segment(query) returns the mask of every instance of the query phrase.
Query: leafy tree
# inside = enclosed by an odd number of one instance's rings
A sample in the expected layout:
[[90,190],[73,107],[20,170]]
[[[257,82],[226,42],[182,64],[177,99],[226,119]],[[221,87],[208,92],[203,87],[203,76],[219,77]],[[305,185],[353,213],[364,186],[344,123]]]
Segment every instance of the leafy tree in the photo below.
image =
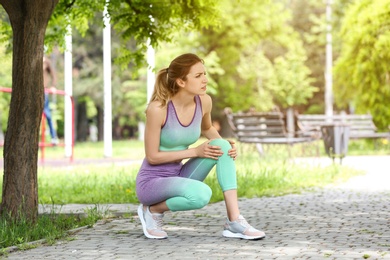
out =
[[[277,40],[273,41],[277,36],[285,32],[285,16],[288,16],[288,12],[284,9],[282,5],[269,0],[265,1],[251,1],[247,0],[243,1],[225,0],[221,2],[223,16],[223,22],[220,27],[212,27],[203,31],[200,39],[200,43],[205,53],[215,52],[218,57],[220,66],[223,70],[223,74],[213,75],[213,79],[217,82],[218,88],[218,95],[213,97],[215,100],[215,108],[220,111],[226,106],[230,106],[234,110],[240,109],[245,110],[253,107],[265,109],[268,108],[262,103],[263,97],[259,96],[258,87],[258,80],[254,77],[247,78],[247,75],[240,75],[238,69],[242,65],[242,72],[245,67],[249,67],[258,72],[259,66],[257,62],[261,57],[261,53],[267,52],[263,44],[267,38],[275,44],[275,49],[282,50],[281,44]],[[241,62],[251,62],[246,64],[241,64]]]
[[309,68],[305,65],[306,55],[302,46],[298,44],[294,49],[290,50],[283,56],[277,57],[274,61],[273,77],[269,78],[269,90],[277,103],[283,108],[286,109],[287,130],[292,137],[295,133],[294,112],[294,107],[302,104],[306,104],[308,101],[318,89],[312,85],[313,80],[310,76],[311,72]]
[[[256,98],[249,105],[257,110],[263,111],[267,111],[271,109],[275,106],[272,94],[267,87],[268,83],[274,75],[274,68],[271,60],[267,58],[262,50],[257,50],[259,51],[254,51],[252,56],[246,55],[241,57],[237,70],[242,80],[246,82],[250,86],[254,86],[251,88],[255,94]],[[254,64],[256,65],[256,69],[253,68]]]
[[[12,30],[13,65],[12,72],[12,95],[7,129],[4,148],[4,170],[2,200],[0,208],[2,214],[8,213],[16,219],[23,213],[29,220],[34,221],[38,215],[38,198],[37,175],[38,148],[39,130],[43,105],[44,95],[42,71],[42,62],[44,42],[49,45],[57,42],[61,46],[65,46],[63,37],[67,32],[67,25],[71,25],[75,29],[83,33],[88,29],[89,22],[96,12],[102,12],[106,1],[75,0],[54,0],[50,1],[44,0],[29,1],[19,0],[0,0],[0,3],[8,14]],[[162,1],[158,0],[140,1],[129,1],[111,0],[108,9],[112,19],[114,28],[121,32],[121,38],[125,43],[131,39],[135,40],[137,48],[133,53],[123,49],[117,61],[123,65],[133,61],[137,65],[143,63],[147,40],[150,39],[152,45],[156,46],[160,40],[169,40],[169,34],[179,28],[199,29],[216,20],[218,13],[215,1],[207,0],[192,0]],[[49,29],[45,39],[46,28],[50,19]],[[8,27],[2,25],[0,29]]]
[[[307,113],[324,113],[324,103],[325,81],[324,75],[325,71],[326,41],[327,23],[325,14],[326,8],[326,1],[308,0],[295,0],[293,1],[285,1],[287,6],[292,12],[292,19],[290,23],[296,32],[298,32],[303,42],[303,46],[307,54],[306,66],[310,69],[311,73],[310,75],[314,80],[312,84],[320,90],[314,93],[313,97],[309,99],[307,105],[299,106],[299,111]],[[333,37],[332,41],[333,57],[333,61],[339,56],[341,45],[341,39],[337,35],[340,29],[342,20],[344,16],[347,6],[354,0],[339,0],[337,1],[332,1],[331,7],[332,9],[332,33]]]
[[224,0],[222,6],[222,12],[227,16],[221,26],[217,28],[213,27],[204,31],[199,39],[201,48],[207,53],[215,52],[219,59],[219,63],[222,73],[210,76],[217,82],[218,95],[212,96],[216,101],[216,110],[221,111],[224,107],[228,106],[235,110],[247,110],[251,108],[262,111],[270,110],[276,105],[286,108],[306,103],[317,89],[311,86],[314,79],[310,78],[311,72],[305,64],[307,55],[302,45],[302,40],[290,25],[291,13],[282,1],[263,1],[259,2]]
[[325,1],[309,0],[297,0],[293,1],[289,1],[287,5],[291,10],[292,14],[292,18],[290,24],[299,35],[302,41],[307,57],[305,64],[310,70],[310,77],[315,80],[311,84],[319,89],[308,101],[308,105],[300,106],[300,113],[306,112],[313,113],[324,113],[324,91],[325,81],[324,77],[325,67],[325,56],[326,34],[326,27],[325,10],[326,6]]
[[269,79],[268,86],[269,90],[276,101],[283,108],[287,108],[306,103],[308,99],[312,97],[313,93],[318,90],[316,87],[312,86],[313,78],[310,78],[311,71],[305,66],[306,56],[303,47],[298,44],[295,49],[289,51],[283,56],[277,57],[274,61],[273,74]]
[[340,37],[342,38],[343,43],[340,57],[337,61],[334,72],[335,77],[336,102],[341,106],[347,108],[348,104],[352,103],[355,108],[357,113],[372,113],[375,121],[380,128],[384,129],[388,127],[390,119],[390,111],[388,107],[390,96],[390,74],[389,70],[390,52],[390,6],[388,1],[378,0],[364,0],[355,2],[348,10],[343,23]]

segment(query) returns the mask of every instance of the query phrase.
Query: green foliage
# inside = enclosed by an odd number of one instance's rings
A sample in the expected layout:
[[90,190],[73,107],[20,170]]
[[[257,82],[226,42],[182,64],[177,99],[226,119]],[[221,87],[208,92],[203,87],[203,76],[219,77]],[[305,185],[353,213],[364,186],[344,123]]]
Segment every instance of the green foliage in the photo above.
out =
[[[112,145],[113,151],[113,158],[117,159],[121,159],[142,160],[144,157],[144,146],[143,142],[135,139],[131,139],[129,140],[113,141]],[[103,160],[104,150],[104,142],[102,141],[100,142],[84,142],[76,143],[74,149],[74,159],[94,159]],[[42,159],[54,159],[63,158],[64,152],[63,147],[51,147],[45,149],[44,154],[45,157]],[[40,149],[39,157],[41,158],[42,154]]]
[[[157,0],[139,1],[125,1],[116,0],[110,1],[109,10],[112,20],[114,29],[121,33],[122,44],[118,52],[119,54],[117,60],[119,64],[125,65],[132,61],[138,66],[145,64],[144,55],[146,52],[148,39],[153,47],[157,47],[160,41],[170,42],[172,33],[184,29],[185,31],[198,30],[211,24],[216,25],[219,14],[217,2],[209,0],[173,1],[166,0],[162,1]],[[127,42],[133,38],[136,42],[136,51],[129,51],[127,47]]]
[[[294,1],[286,1],[288,8],[293,12],[293,17],[291,24],[296,32],[298,32],[303,42],[303,46],[307,55],[306,66],[311,70],[311,77],[316,80],[312,84],[320,90],[314,93],[313,97],[309,101],[307,105],[301,107],[304,113],[324,113],[324,93],[325,83],[324,72],[325,74],[326,40],[327,25],[326,16],[326,7],[327,1],[309,0],[296,0]],[[332,35],[332,52],[335,60],[340,54],[342,39],[336,35],[340,30],[341,24],[346,10],[353,0],[338,0],[336,1],[331,1],[331,5],[332,13],[331,17]],[[339,91],[335,87],[335,92]]]
[[6,53],[6,48],[4,44],[0,44],[0,55],[1,59],[0,74],[0,87],[4,87],[11,88],[12,86],[12,57],[13,56],[8,53]]
[[261,43],[263,39],[270,38],[283,31],[285,18],[288,14],[281,5],[270,1],[241,1],[225,0],[221,1],[222,15],[222,21],[221,26],[204,30],[199,40],[201,48],[205,53],[214,52],[218,55],[220,65],[224,73],[221,75],[212,75],[218,86],[218,95],[214,96],[216,109],[222,109],[226,106],[231,106],[233,110],[242,109],[244,110],[257,105],[261,99],[257,93],[258,86],[251,81],[244,78],[239,74],[237,69],[242,61],[246,62],[253,61],[254,63],[242,65],[257,69],[256,59],[249,59],[259,51],[261,52]]
[[270,77],[269,84],[266,85],[272,94],[275,100],[284,108],[291,107],[307,103],[308,99],[312,97],[314,92],[318,91],[318,88],[312,86],[313,78],[310,78],[311,71],[305,66],[306,56],[303,47],[300,45],[296,45],[294,49],[290,49],[284,56],[277,57],[274,62],[273,77]]
[[[12,58],[10,54],[7,54],[4,46],[0,41],[0,56],[1,60],[0,73],[0,87],[8,88],[12,88]],[[9,109],[9,105],[11,97],[11,94],[7,92],[0,92],[0,133],[4,133],[6,129],[8,117]]]
[[6,46],[7,53],[8,52],[10,52],[11,48],[10,42],[9,39],[12,35],[12,29],[7,14],[1,5],[0,8],[0,45]]
[[390,6],[387,1],[379,0],[362,0],[354,3],[347,11],[340,36],[343,41],[341,56],[337,61],[335,68],[335,92],[336,102],[341,106],[345,107],[351,103],[355,106],[356,113],[365,113],[369,112],[373,115],[375,122],[380,129],[387,129],[390,121],[390,112],[388,105],[390,98],[390,77],[388,66],[390,59]]
[[[247,56],[241,57],[240,62],[237,68],[237,72],[241,75],[242,79],[251,85],[255,86],[253,89],[253,93],[256,93],[256,99],[261,100],[261,102],[255,102],[252,106],[255,110],[260,111],[267,111],[273,108],[274,102],[272,94],[267,88],[268,83],[274,75],[274,68],[272,62],[266,57],[262,51],[257,51],[251,56]],[[257,69],[252,69],[255,63]]]
[[308,98],[308,104],[300,106],[301,113],[324,113],[324,84],[325,47],[325,38],[326,28],[325,11],[326,5],[325,1],[309,0],[298,0],[296,1],[285,1],[288,8],[291,9],[292,17],[290,23],[295,32],[299,34],[306,57],[305,64],[310,69],[310,76],[313,80],[311,85],[318,88],[318,91],[314,92],[312,97]]
[[146,93],[146,89],[145,82],[141,81],[134,81],[130,79],[122,83],[121,90],[122,95],[123,95],[122,99],[117,99],[122,101],[117,108],[116,115],[123,115],[123,120],[126,120],[126,124],[129,125],[136,126],[139,121],[145,121],[146,99],[147,101]]
[[[121,65],[123,69],[127,68],[128,64],[132,63],[139,67],[145,64],[145,54],[149,38],[152,46],[157,47],[160,42],[171,40],[171,34],[179,30],[185,29],[186,31],[199,30],[210,25],[218,26],[219,19],[219,6],[217,1],[207,0],[140,0],[132,1],[110,0],[107,8],[113,28],[120,34],[121,43],[120,47],[116,50],[117,55],[116,62]],[[60,0],[55,9],[46,31],[45,44],[49,53],[52,51],[53,46],[59,46],[62,51],[66,48],[64,36],[77,30],[83,37],[94,22],[97,13],[103,13],[106,1],[94,0]],[[0,12],[0,42],[10,41],[12,32],[5,12],[1,7]],[[135,49],[131,50],[127,49],[129,41],[135,41]],[[105,26],[101,20],[95,24],[101,27]],[[71,31],[67,30],[70,25]]]
[[388,139],[384,138],[380,139],[375,139],[349,140],[348,151],[348,155],[388,155],[389,153],[390,144]]
[[[281,2],[267,1],[256,2],[247,0],[239,1],[226,0],[221,2],[223,24],[219,28],[212,27],[204,31],[199,38],[200,45],[199,49],[206,52],[215,52],[219,60],[220,74],[211,75],[217,86],[217,93],[214,97],[217,111],[227,106],[235,110],[247,110],[251,108],[262,111],[271,110],[275,104],[281,105],[289,104],[298,105],[306,102],[316,89],[311,87],[310,70],[305,66],[306,56],[300,39],[289,24],[291,13]],[[303,95],[293,94],[292,86],[297,88],[295,92]],[[286,70],[290,76],[285,80]]]
[[[48,52],[51,52],[53,46],[59,46],[61,50],[65,50],[65,36],[75,31],[79,32],[79,33],[84,36],[97,12],[102,13],[105,5],[105,1],[101,1],[95,0],[92,1],[84,0],[73,1],[69,0],[60,0],[56,7],[47,27],[45,39],[45,44],[48,49]],[[103,26],[103,22],[99,25]],[[68,28],[72,28],[69,32]]]

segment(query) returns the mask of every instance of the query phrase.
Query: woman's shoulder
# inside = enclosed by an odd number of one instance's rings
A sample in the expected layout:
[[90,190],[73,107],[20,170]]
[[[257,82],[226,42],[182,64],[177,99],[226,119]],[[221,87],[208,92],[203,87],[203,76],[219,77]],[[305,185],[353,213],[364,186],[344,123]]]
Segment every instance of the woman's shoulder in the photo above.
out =
[[212,105],[212,101],[211,97],[207,94],[202,94],[204,95],[199,95],[202,105],[202,107],[204,111],[208,111],[211,110]]
[[212,99],[211,99],[210,95],[206,94],[202,94],[204,95],[199,95],[200,99],[201,99],[202,103],[212,103]]
[[149,115],[160,115],[164,116],[166,113],[166,106],[163,106],[161,102],[159,101],[151,101],[148,105],[146,109],[146,114]]

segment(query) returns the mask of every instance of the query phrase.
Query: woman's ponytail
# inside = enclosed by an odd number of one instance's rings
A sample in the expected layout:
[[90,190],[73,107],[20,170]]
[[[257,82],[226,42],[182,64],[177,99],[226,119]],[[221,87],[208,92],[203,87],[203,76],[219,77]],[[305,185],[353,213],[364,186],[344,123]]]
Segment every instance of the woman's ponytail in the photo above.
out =
[[162,69],[158,72],[155,83],[153,94],[152,93],[151,101],[160,101],[162,106],[166,106],[167,103],[170,98],[172,93],[171,94],[170,89],[168,83],[168,68],[164,69]]

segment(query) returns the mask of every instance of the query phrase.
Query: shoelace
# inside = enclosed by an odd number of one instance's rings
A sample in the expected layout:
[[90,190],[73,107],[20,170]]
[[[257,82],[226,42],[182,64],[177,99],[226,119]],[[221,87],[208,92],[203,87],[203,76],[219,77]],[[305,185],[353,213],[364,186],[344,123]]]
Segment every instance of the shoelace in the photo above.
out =
[[244,233],[248,231],[250,232],[253,231],[258,231],[252,227],[246,220],[245,218],[241,217],[239,217],[237,221],[242,225],[246,228],[245,229]]
[[248,222],[247,222],[245,218],[242,217],[242,218],[239,217],[237,221],[244,226],[250,228],[251,227]]
[[153,220],[154,218],[153,228],[160,230],[162,230],[163,222],[163,216],[161,215],[152,215]]

